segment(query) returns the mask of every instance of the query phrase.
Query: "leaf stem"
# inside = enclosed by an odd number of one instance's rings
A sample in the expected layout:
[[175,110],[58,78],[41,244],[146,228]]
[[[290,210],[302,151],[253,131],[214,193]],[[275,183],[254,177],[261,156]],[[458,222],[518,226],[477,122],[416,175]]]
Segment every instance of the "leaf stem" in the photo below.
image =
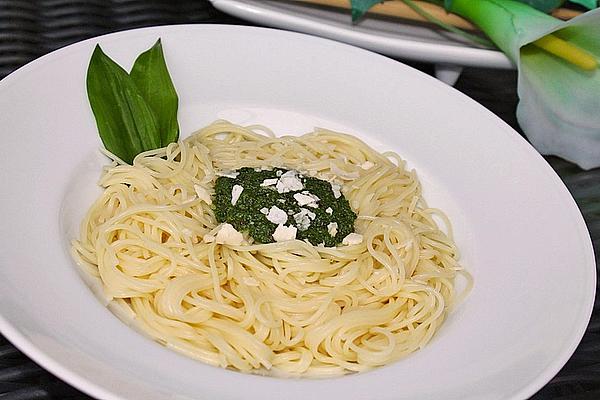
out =
[[564,40],[554,35],[549,34],[533,42],[532,44],[568,62],[582,69],[589,71],[598,68],[598,62],[595,57],[591,54],[575,45]]

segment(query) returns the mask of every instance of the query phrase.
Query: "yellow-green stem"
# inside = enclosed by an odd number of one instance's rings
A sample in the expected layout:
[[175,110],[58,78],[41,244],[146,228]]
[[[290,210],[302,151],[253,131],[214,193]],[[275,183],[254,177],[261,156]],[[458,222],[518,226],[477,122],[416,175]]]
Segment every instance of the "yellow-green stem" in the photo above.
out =
[[590,71],[598,68],[598,62],[595,57],[591,54],[573,44],[566,41],[554,35],[550,34],[539,39],[532,43],[534,45],[582,69]]

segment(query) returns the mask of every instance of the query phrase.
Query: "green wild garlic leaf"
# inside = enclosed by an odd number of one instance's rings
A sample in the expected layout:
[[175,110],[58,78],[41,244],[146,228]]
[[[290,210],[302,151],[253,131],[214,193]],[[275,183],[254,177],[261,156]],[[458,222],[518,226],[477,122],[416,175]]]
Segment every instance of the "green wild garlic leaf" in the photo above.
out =
[[158,128],[155,116],[136,85],[124,69],[106,55],[98,44],[94,50],[88,68],[86,81],[88,97],[97,125],[101,139],[106,149],[128,163],[132,163],[134,157],[141,152],[152,149],[159,148],[161,144]]
[[151,48],[139,55],[134,64],[130,74],[131,78],[152,110],[157,121],[161,145],[163,147],[173,142],[177,141],[179,134],[179,127],[177,119],[178,101],[178,97],[166,64],[160,38]]

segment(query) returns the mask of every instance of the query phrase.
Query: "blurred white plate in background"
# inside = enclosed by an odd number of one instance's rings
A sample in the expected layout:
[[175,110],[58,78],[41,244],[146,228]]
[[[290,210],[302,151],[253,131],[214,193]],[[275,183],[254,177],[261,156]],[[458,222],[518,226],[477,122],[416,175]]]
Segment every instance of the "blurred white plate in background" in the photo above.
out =
[[373,17],[368,14],[357,24],[352,24],[349,11],[292,1],[264,0],[210,0],[217,9],[234,16],[263,25],[302,32],[332,39],[351,44],[394,57],[409,60],[461,66],[511,69],[515,67],[506,56],[498,50],[482,48],[457,35],[427,27],[423,24],[411,23],[398,19]]

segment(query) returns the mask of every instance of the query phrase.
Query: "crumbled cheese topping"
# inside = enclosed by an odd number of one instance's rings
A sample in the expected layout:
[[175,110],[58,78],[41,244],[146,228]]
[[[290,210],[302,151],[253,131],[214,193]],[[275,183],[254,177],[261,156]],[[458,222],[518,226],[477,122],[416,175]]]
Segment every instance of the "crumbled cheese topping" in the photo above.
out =
[[325,211],[327,214],[332,215],[333,213],[333,209],[330,207],[328,207]]
[[305,192],[294,194],[294,198],[300,207],[301,206],[306,206],[314,208],[317,208],[318,206],[317,202],[320,200],[319,197],[307,191],[303,191]]
[[282,242],[296,239],[297,228],[293,226],[286,226],[280,223],[276,229],[272,236],[276,242]]
[[245,188],[240,185],[237,185],[237,184],[233,186],[232,191],[232,195],[231,204],[235,206],[240,196],[244,189]]
[[282,177],[283,172],[281,170],[277,170],[276,172],[276,176],[280,177],[281,175]]
[[287,222],[287,215],[286,211],[282,210],[276,206],[272,206],[269,210],[268,214],[266,216],[267,219],[271,222],[277,225],[279,225],[283,224]]
[[335,236],[337,233],[338,229],[338,225],[336,222],[332,222],[327,225],[328,232],[331,236]]
[[[243,240],[243,235],[239,232],[230,224],[224,222],[221,226],[215,238],[215,241],[220,244],[236,245],[240,245]],[[206,241],[206,235],[205,238]]]
[[206,204],[211,205],[212,203],[212,199],[207,189],[199,185],[194,185],[194,190],[196,193],[199,199],[205,202]]
[[331,183],[331,187],[335,198],[337,199],[338,198],[342,195],[341,190],[341,185],[335,183]]
[[278,178],[269,178],[271,179],[266,179],[259,185],[262,187],[264,187],[273,186],[277,184],[279,180]]
[[276,186],[278,193],[286,193],[292,191],[298,191],[303,189],[304,187],[298,175],[297,171],[293,170],[290,170],[282,174],[277,183]]
[[359,166],[364,170],[368,170],[372,168],[375,164],[373,162],[367,160]]
[[354,245],[362,243],[364,237],[360,234],[354,233],[350,233],[342,240],[342,244],[347,245]]
[[224,171],[216,172],[216,175],[219,176],[235,179],[239,174],[239,172],[235,171],[226,170]]
[[316,214],[308,210],[309,209],[302,208],[301,211],[293,215],[293,217],[296,223],[297,228],[301,231],[307,230],[310,225],[312,220],[316,219]]
[[269,209],[265,207],[264,207],[260,209],[260,212],[265,215],[267,215],[269,213]]

